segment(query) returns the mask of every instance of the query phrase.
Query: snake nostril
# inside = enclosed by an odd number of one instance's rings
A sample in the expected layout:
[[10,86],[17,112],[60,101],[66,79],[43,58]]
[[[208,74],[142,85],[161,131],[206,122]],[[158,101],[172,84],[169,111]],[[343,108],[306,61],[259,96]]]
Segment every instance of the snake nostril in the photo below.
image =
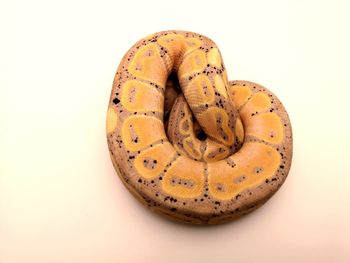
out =
[[208,138],[207,137],[207,136],[203,130],[200,130],[196,135],[196,136],[199,140],[203,141]]

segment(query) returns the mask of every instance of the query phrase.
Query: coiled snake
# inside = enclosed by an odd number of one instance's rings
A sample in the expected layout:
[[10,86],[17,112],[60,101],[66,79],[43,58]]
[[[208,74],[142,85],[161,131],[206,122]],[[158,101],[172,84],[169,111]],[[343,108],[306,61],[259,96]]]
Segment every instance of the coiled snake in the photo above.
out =
[[277,191],[286,178],[290,168],[292,156],[292,130],[286,110],[274,94],[260,85],[246,81],[228,81],[227,74],[220,52],[214,42],[205,36],[196,33],[180,31],[163,31],[151,35],[138,41],[124,56],[116,73],[109,103],[107,122],[107,135],[110,154],[116,171],[129,191],[140,201],[154,211],[180,221],[195,224],[216,224],[234,219],[259,207]]

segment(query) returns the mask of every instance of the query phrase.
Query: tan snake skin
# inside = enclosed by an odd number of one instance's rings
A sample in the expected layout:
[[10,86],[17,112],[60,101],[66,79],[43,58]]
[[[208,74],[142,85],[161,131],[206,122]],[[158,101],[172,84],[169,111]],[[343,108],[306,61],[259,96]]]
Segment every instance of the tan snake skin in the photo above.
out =
[[205,36],[196,33],[180,31],[163,31],[151,35],[140,40],[125,54],[116,73],[110,98],[107,119],[107,136],[110,155],[117,173],[129,191],[141,202],[155,212],[182,222],[197,224],[216,224],[232,220],[254,210],[270,198],[279,188],[287,177],[291,165],[292,155],[292,134],[291,125],[286,111],[276,96],[260,85],[246,81],[228,81],[226,70],[220,52],[214,42]]

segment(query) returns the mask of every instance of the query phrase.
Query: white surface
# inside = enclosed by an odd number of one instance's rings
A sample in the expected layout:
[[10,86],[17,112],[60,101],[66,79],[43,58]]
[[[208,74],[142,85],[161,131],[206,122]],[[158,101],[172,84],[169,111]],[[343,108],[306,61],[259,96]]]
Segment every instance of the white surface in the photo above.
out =
[[[157,1],[41,1],[9,0],[1,3],[0,13],[2,30],[1,39],[0,148],[0,263],[23,262],[223,262],[350,262],[350,176],[349,71],[350,65],[349,2],[331,1]],[[140,38],[151,33],[168,29],[182,29],[201,33],[213,39],[221,49],[230,79],[244,79],[260,83],[273,91],[281,99],[290,114],[294,133],[294,157],[290,175],[281,189],[265,206],[236,222],[215,227],[194,227],[170,222],[148,211],[132,198],[115,174],[108,154],[105,136],[105,118],[113,77],[120,60],[129,47]]]

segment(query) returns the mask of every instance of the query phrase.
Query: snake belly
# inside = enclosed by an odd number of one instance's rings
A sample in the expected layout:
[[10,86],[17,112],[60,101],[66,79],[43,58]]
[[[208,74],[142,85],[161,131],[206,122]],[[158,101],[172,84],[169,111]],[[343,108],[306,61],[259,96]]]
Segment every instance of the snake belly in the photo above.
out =
[[277,191],[286,179],[291,165],[292,155],[292,130],[288,115],[282,104],[274,94],[259,84],[247,81],[228,81],[226,69],[219,49],[211,39],[196,33],[181,31],[163,31],[145,37],[132,46],[122,59],[114,79],[107,115],[107,138],[110,155],[117,173],[128,190],[142,203],[153,211],[181,222],[196,224],[217,224],[232,220],[250,212],[262,205]]

